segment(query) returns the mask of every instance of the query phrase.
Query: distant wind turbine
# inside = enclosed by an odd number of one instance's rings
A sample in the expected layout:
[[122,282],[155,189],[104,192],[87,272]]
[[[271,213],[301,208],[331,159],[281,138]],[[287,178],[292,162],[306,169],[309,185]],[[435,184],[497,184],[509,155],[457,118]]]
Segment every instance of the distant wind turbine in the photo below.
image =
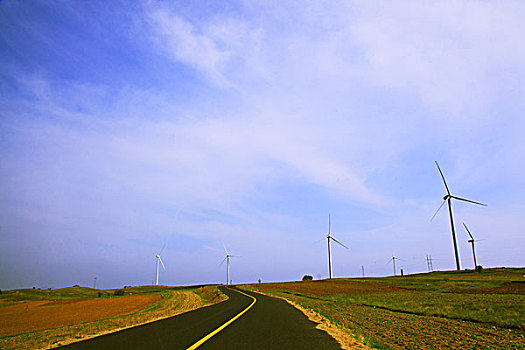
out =
[[392,258],[390,258],[388,262],[392,261],[393,263],[394,276],[398,275],[396,273],[396,268],[395,261],[400,259],[398,258],[393,255]]
[[332,236],[331,235],[331,218],[329,213],[329,228],[328,235],[324,238],[327,239],[328,249],[328,258],[329,274],[329,278],[332,279],[332,268],[331,249],[331,240],[335,241],[337,243],[347,249],[350,249],[347,247]]
[[227,266],[226,285],[231,284],[231,282],[229,278],[229,268],[230,258],[233,257],[238,257],[240,256],[235,256],[230,254],[224,245],[223,245],[226,256],[221,263],[221,266],[224,261],[228,262],[227,263]]
[[477,267],[477,264],[475,252],[475,248],[474,243],[479,240],[475,240],[471,233],[467,227],[465,223],[463,223],[464,226],[471,239],[467,241],[472,244],[472,249],[474,264],[474,268],[476,271]]
[[485,204],[481,203],[470,200],[452,195],[451,194],[447,184],[444,176],[436,160],[437,166],[444,183],[447,193],[443,198],[443,201],[441,205],[432,217],[431,220],[432,221],[442,207],[446,201],[448,205],[450,221],[454,248],[455,255],[456,265],[458,271],[461,269],[457,244],[455,229],[453,218],[452,208],[452,204],[451,200],[454,199],[471,203],[483,206],[488,206]]
[[165,265],[164,265],[160,255],[163,251],[166,245],[165,243],[164,245],[160,252],[156,256],[156,270],[155,281],[155,285],[158,285],[159,267],[159,260],[162,265],[162,266],[165,271]]

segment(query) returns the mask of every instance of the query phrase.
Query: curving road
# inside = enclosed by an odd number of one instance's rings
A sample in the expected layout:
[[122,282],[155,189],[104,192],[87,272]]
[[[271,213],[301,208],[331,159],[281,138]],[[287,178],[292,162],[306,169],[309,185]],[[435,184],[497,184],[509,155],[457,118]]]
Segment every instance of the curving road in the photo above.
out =
[[[219,287],[229,298],[227,301],[166,319],[69,345],[62,348],[75,349],[186,349],[194,345],[194,348],[203,349],[341,349],[340,345],[326,333],[315,328],[316,324],[310,321],[300,312],[283,300],[269,297],[248,291],[239,291],[233,288]],[[203,338],[213,335],[203,343]],[[224,324],[230,322],[226,327],[220,329]]]

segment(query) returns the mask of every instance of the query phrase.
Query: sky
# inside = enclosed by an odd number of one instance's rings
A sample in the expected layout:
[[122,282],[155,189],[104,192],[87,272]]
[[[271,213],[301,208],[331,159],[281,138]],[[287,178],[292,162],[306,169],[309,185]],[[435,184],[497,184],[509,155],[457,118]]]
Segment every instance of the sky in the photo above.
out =
[[426,255],[432,256],[434,271],[456,268],[446,205],[430,222],[446,191],[434,161],[438,161],[453,194],[489,205],[485,207],[456,201],[453,206],[462,269],[474,267],[465,222],[475,238],[478,263],[484,267],[524,266],[525,158],[525,3],[521,1],[198,1],[3,1],[0,9],[0,288],[57,288],[76,284],[104,288],[151,284],[155,277],[155,255],[160,252],[166,269],[160,270],[159,284],[186,285],[226,282],[225,246],[232,255],[229,275],[234,283],[300,280],[307,273],[316,279],[328,277],[326,239],[330,213],[332,235],[350,248],[332,245],[334,277],[361,277],[363,265],[366,277],[393,275],[392,256],[398,257],[396,265],[406,274],[427,272]]

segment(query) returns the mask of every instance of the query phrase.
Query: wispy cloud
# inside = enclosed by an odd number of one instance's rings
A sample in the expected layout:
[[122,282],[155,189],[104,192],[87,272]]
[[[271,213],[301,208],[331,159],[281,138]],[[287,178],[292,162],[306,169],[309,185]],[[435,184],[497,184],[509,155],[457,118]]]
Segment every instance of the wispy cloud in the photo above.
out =
[[243,69],[244,73],[251,70],[252,75],[258,68],[253,64],[258,54],[258,45],[260,38],[260,32],[241,19],[218,16],[209,21],[191,21],[184,18],[174,9],[161,5],[147,7],[148,19],[151,30],[151,39],[160,51],[165,53],[172,59],[195,69],[216,83],[222,85],[229,85],[233,83],[231,74],[236,70]]

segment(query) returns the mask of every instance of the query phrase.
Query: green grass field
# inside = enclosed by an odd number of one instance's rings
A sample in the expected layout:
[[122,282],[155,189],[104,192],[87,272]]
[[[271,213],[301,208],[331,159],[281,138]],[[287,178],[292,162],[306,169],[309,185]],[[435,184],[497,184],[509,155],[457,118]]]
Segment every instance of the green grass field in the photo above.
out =
[[325,317],[358,340],[373,348],[386,349],[524,349],[525,344],[525,269],[486,269],[479,273],[471,271],[438,272],[401,277],[324,280],[320,281],[250,285],[251,289],[286,298],[308,309],[312,309]]

